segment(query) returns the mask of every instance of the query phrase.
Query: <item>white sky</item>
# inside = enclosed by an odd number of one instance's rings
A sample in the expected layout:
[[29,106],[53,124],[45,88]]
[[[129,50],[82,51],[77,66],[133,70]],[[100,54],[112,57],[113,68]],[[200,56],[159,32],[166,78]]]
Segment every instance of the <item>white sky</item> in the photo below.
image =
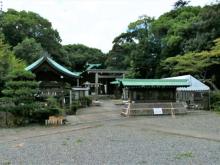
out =
[[[153,17],[158,17],[165,12],[167,12],[173,8],[173,4],[178,0],[3,0],[3,9],[5,12],[8,8],[12,8],[20,11],[21,10],[32,11],[37,13],[52,22],[53,28],[57,29],[62,39],[62,44],[73,44],[80,43],[92,47],[99,48],[104,52],[108,52],[111,48],[113,39],[120,34],[126,30],[129,23],[138,19],[138,17],[144,14]],[[210,4],[211,0],[191,0],[191,5],[198,5],[202,6],[206,4]]]

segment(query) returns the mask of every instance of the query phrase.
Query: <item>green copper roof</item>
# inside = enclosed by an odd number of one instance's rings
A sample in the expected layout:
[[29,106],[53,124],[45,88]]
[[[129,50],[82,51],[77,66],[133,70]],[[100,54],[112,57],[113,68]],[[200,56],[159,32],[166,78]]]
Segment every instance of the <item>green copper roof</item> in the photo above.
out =
[[87,66],[86,70],[95,69],[96,69],[102,65],[100,64],[87,64]]
[[120,83],[118,80],[117,80],[110,82],[110,84],[117,85]]
[[48,62],[49,65],[53,68],[63,73],[64,74],[65,74],[72,77],[79,77],[80,73],[79,75],[79,72],[72,72],[67,69],[56,62],[49,57],[46,56],[42,57],[24,69],[30,71],[31,71],[40,66],[44,61]]
[[130,87],[186,87],[190,85],[189,81],[186,79],[177,79],[179,80],[175,79],[118,79],[118,80],[123,86]]

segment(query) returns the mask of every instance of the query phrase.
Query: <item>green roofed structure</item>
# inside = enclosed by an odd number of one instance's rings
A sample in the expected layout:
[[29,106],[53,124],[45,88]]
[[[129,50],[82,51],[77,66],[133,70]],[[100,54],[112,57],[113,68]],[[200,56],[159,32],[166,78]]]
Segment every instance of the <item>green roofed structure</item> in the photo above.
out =
[[111,84],[114,84],[118,86],[122,89],[123,89],[123,96],[125,99],[129,99],[133,101],[139,102],[147,102],[151,101],[155,102],[168,101],[176,101],[176,88],[179,87],[186,87],[190,86],[190,82],[186,79],[136,79],[118,79],[115,81],[111,82]]
[[25,69],[29,71],[36,72],[41,71],[48,72],[53,70],[54,71],[59,75],[67,78],[79,78],[80,73],[78,72],[73,72],[69,70],[63,66],[59,64],[53,60],[49,57],[48,56],[44,56],[42,57],[27,67]]
[[120,82],[122,86],[132,88],[134,87],[139,88],[156,88],[179,87],[188,87],[190,85],[188,80],[186,79],[119,79],[116,81],[112,82],[112,84],[120,84]]
[[115,81],[111,82],[111,84],[114,84],[122,91],[122,95],[124,99],[128,99],[129,101],[128,105],[127,107],[123,109],[122,114],[126,116],[145,115],[168,114],[166,115],[171,114],[172,116],[176,114],[184,114],[186,113],[186,109],[183,103],[180,103],[176,102],[176,88],[181,87],[186,87],[190,86],[190,82],[186,79],[131,79],[118,79]]
[[80,73],[71,71],[60,64],[59,64],[50,57],[47,55],[45,55],[27,67],[25,69],[32,72],[36,75],[36,80],[40,82],[40,90],[38,94],[42,98],[50,96],[55,97],[59,100],[60,100],[63,106],[68,101],[71,105],[72,97],[72,87],[78,86],[79,84]]
[[69,83],[72,86],[76,86],[78,81],[80,77],[80,73],[78,72],[73,72],[69,70],[63,66],[59,64],[51,58],[49,56],[45,55],[27,67],[25,69],[32,72],[36,74],[36,80],[41,81],[53,81],[65,83]]

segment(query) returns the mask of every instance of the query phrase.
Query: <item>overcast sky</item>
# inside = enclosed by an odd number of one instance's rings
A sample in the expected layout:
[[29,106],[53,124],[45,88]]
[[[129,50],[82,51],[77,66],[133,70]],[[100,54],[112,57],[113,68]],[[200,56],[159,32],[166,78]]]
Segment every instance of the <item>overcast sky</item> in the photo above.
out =
[[[53,28],[57,29],[62,39],[62,44],[72,44],[81,43],[90,47],[100,48],[103,52],[108,52],[111,48],[113,39],[121,33],[126,31],[128,24],[133,21],[137,20],[139,16],[143,15],[147,15],[153,17],[158,17],[162,14],[169,11],[173,8],[173,5],[176,0],[3,0],[3,9],[5,12],[8,8],[12,8],[21,11],[19,10],[33,11],[52,22]],[[191,5],[198,5],[203,6],[206,4],[210,4],[211,0],[191,0]]]

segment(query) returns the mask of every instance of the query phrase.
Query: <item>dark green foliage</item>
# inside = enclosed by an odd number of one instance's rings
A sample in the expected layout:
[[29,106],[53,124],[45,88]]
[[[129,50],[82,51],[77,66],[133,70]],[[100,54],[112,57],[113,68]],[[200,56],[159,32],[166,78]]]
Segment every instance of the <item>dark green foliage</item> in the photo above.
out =
[[42,47],[46,49],[48,51],[52,49],[58,45],[61,40],[59,35],[57,31],[53,29],[51,23],[47,20],[43,18],[39,15],[33,12],[20,11],[19,13],[18,11],[11,9],[10,8],[7,12],[3,13],[2,20],[2,31],[4,35],[6,40],[10,45],[15,46],[19,43],[20,43],[26,38],[34,38],[37,42],[41,43]]
[[34,110],[38,108],[37,105],[38,105],[35,101],[35,96],[33,96],[37,93],[38,83],[34,81],[34,77],[36,77],[30,72],[24,70],[24,69],[22,70],[14,70],[8,73],[6,77],[6,81],[5,86],[2,92],[4,96],[2,99],[4,101],[7,106],[4,106],[0,109],[7,111],[11,113],[17,118],[19,118],[19,124],[16,120],[14,124],[19,125],[26,123],[28,123],[31,119],[31,115],[34,111]]
[[80,105],[84,107],[85,106],[90,106],[92,103],[92,99],[89,97],[82,97],[80,98],[79,99]]
[[218,91],[214,91],[216,92],[212,92],[211,95],[211,108],[216,111],[219,111],[220,113],[220,92]]
[[40,43],[37,43],[35,39],[33,38],[25,38],[22,42],[17,44],[13,49],[14,52],[17,58],[25,60],[28,63],[26,64],[30,64],[32,63],[38,59],[43,55],[43,48],[42,48]]
[[183,7],[184,7],[189,4],[190,1],[178,0],[179,1],[175,2],[174,7],[176,9]]
[[104,53],[101,52],[101,50],[94,48],[90,48],[84,45],[80,44],[76,44],[72,45],[67,45],[63,46],[64,51],[66,51],[70,62],[71,64],[68,66],[74,70],[78,71],[82,71],[83,70],[86,63],[98,63],[103,64],[105,60],[105,56]]
[[64,112],[65,111],[61,108],[60,107],[58,103],[57,99],[56,99],[52,97],[48,97],[46,101],[39,104],[38,103],[38,108],[34,110],[31,117],[34,122],[37,122],[44,123],[45,120],[49,118],[49,116],[57,116],[61,115],[62,116]]
[[114,39],[113,43],[114,43],[112,50],[108,54],[106,63],[109,68],[121,68],[129,70],[128,77],[143,78],[156,78],[167,77],[172,75],[191,74],[198,75],[203,79],[208,79],[218,87],[219,77],[218,52],[213,53],[213,48],[216,39],[220,37],[220,4],[214,4],[203,7],[198,7],[188,6],[188,1],[177,1],[175,9],[162,15],[157,19],[150,18],[146,16],[141,17],[136,21],[129,24],[127,32],[124,32]]
[[[51,23],[46,19],[42,17],[38,14],[33,12],[19,11],[21,12],[11,9],[10,8],[7,12],[3,12],[1,24],[2,28],[1,30],[4,37],[5,42],[10,44],[14,48],[16,45],[15,51],[17,56],[27,61],[28,63],[37,58],[41,51],[41,47],[53,57],[57,61],[62,64],[66,65],[70,64],[66,53],[63,49],[61,43],[60,45],[61,40],[58,31],[53,29]],[[25,56],[34,56],[30,60]],[[26,49],[23,54],[19,52],[23,50],[21,49],[25,49]]]
[[9,75],[7,74],[13,70],[17,69],[21,70],[24,69],[25,66],[23,61],[16,59],[12,52],[10,50],[8,45],[4,44],[3,43],[1,39],[0,42],[0,98],[2,94],[1,92],[5,83],[6,79],[6,75],[7,76]]
[[34,81],[35,76],[30,72],[23,70],[15,70],[11,72],[8,74],[7,79],[4,90],[2,92],[4,95],[8,100],[12,100],[16,106],[18,106],[22,104],[27,104],[27,105],[33,102],[34,102],[35,98],[34,96],[37,92],[38,84],[36,81]]
[[66,112],[67,115],[75,115],[78,109],[84,107],[90,106],[92,103],[92,99],[89,97],[83,97],[79,98],[79,100],[73,101],[73,102],[70,109],[67,109]]
[[66,112],[67,115],[76,115],[77,109],[81,108],[80,107],[80,102],[78,101],[73,101],[73,102],[70,109],[67,109]]
[[[220,80],[218,76],[220,72],[219,71],[220,63],[220,39],[216,39],[215,41],[215,45],[212,47],[210,51],[204,51],[196,53],[197,52],[190,52],[183,55],[182,56],[180,55],[173,57],[168,58],[161,63],[162,67],[163,65],[163,70],[164,70],[169,74],[173,75],[186,74],[192,74],[197,75],[202,79],[208,83],[215,89],[217,89],[219,85],[217,82],[219,82]],[[217,87],[214,84],[212,83],[216,83]],[[211,79],[211,82],[210,80],[206,79]]]

